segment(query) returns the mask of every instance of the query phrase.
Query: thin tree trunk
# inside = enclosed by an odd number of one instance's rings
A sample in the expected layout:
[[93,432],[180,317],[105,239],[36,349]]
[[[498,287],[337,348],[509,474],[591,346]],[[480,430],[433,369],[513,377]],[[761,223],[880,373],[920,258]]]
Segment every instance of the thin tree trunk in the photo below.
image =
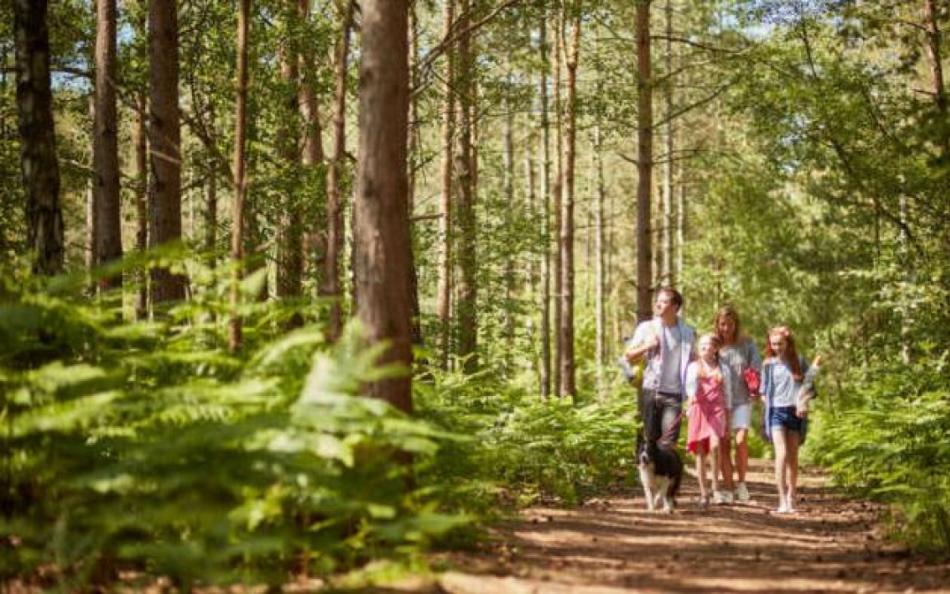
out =
[[[455,98],[454,88],[455,80],[455,51],[450,47],[445,51],[442,135],[442,151],[439,235],[439,271],[437,293],[437,314],[440,324],[440,361],[442,369],[448,369],[451,341],[451,311],[453,251],[453,232],[452,199],[454,188],[454,164]],[[443,29],[443,37],[447,38],[454,26],[454,14],[455,0],[444,0]]]
[[678,178],[679,182],[677,186],[676,199],[676,246],[675,250],[676,258],[676,262],[675,279],[682,279],[683,267],[684,243],[687,219],[685,195],[686,185],[683,170],[685,166],[678,164]]
[[248,88],[248,37],[250,0],[239,0],[239,8],[237,28],[237,77],[235,111],[235,139],[233,159],[234,193],[232,216],[232,239],[231,246],[232,274],[230,290],[231,317],[229,324],[229,349],[234,353],[242,347],[242,321],[238,310],[240,305],[240,284],[242,276],[244,248],[244,205],[246,193],[245,166],[246,107]]
[[476,277],[474,190],[476,172],[473,154],[473,107],[475,90],[471,35],[468,31],[471,11],[471,0],[461,0],[458,27],[463,33],[459,35],[458,48],[458,63],[459,67],[457,87],[460,91],[459,100],[459,148],[457,152],[455,166],[458,184],[457,207],[459,230],[459,298],[457,307],[458,329],[458,353],[464,360],[464,369],[469,372],[474,371],[478,366],[476,351],[477,345],[477,327],[476,304],[477,294]]
[[13,0],[16,83],[16,96],[21,147],[21,169],[26,201],[27,243],[32,254],[34,271],[43,274],[54,274],[62,271],[64,255],[63,220],[59,199],[60,181],[55,139],[49,63],[50,55],[46,0]]
[[[120,203],[120,177],[118,151],[116,87],[116,23],[117,19],[116,0],[96,0],[97,24],[95,51],[95,76],[94,165],[97,187],[95,194],[96,224],[96,264],[106,264],[122,257]],[[121,274],[100,280],[100,287],[105,289],[121,286],[122,282]]]
[[650,0],[637,0],[636,9],[636,38],[638,57],[638,176],[637,199],[637,310],[638,320],[645,320],[652,317],[652,265],[651,242],[652,235],[651,214],[651,188],[653,157],[652,78],[650,56]]
[[665,11],[666,38],[665,57],[665,69],[667,78],[664,90],[666,120],[665,127],[666,158],[663,170],[663,198],[662,263],[662,273],[661,282],[666,285],[675,286],[676,277],[673,271],[673,156],[674,145],[673,108],[673,84],[670,76],[673,71],[672,26],[672,0],[666,0]]
[[214,269],[216,261],[215,253],[217,242],[218,210],[217,191],[217,175],[214,163],[209,163],[207,174],[206,198],[205,203],[204,237],[203,248],[208,254],[208,263]]
[[[314,74],[315,67],[313,54],[307,48],[309,44],[304,44],[304,48],[298,55],[299,84],[298,91],[298,103],[303,123],[303,143],[301,157],[304,167],[312,167],[322,162],[325,157],[322,139],[322,129],[320,121],[319,104],[316,96]],[[297,0],[297,16],[303,23],[310,20],[310,0]]]
[[[359,161],[354,209],[354,267],[357,296],[357,313],[367,337],[373,343],[386,341],[390,346],[379,362],[411,366],[411,313],[408,271],[411,254],[407,201],[408,180],[406,171],[409,95],[408,47],[408,0],[362,0],[361,5],[363,38],[360,68]],[[400,410],[412,412],[411,376],[407,374],[370,383],[370,395],[386,400]]]
[[[418,94],[414,92],[418,85],[418,81],[415,75],[418,71],[419,59],[419,27],[417,11],[417,5],[414,1],[410,7],[410,63],[411,82],[409,124],[410,128],[409,138],[408,181],[408,199],[407,210],[410,223],[413,219],[416,187],[416,170],[419,162],[420,130],[420,125],[418,113]],[[412,341],[414,345],[423,345],[423,339],[421,323],[421,310],[419,301],[418,272],[415,262],[415,248],[414,231],[410,226],[410,245],[411,249],[410,268],[410,298],[412,325],[411,329]],[[420,364],[425,364],[425,360],[420,360]]]
[[[300,86],[298,82],[298,59],[292,42],[288,37],[279,52],[280,74],[287,90],[283,112],[283,120],[278,149],[280,155],[290,175],[290,183],[281,197],[283,203],[278,218],[277,264],[276,279],[276,294],[279,299],[295,298],[302,294],[303,260],[303,233],[302,222],[303,216],[298,193],[299,179],[294,173],[302,160],[298,148],[299,141],[296,117],[301,109],[298,100],[300,93]],[[290,327],[299,326],[303,321],[298,315],[290,320]]]
[[541,187],[543,212],[541,218],[542,230],[541,234],[542,250],[541,256],[542,274],[540,336],[541,340],[540,351],[540,391],[543,399],[549,398],[551,391],[551,346],[550,342],[551,268],[550,232],[551,192],[550,184],[551,170],[550,145],[550,127],[548,99],[547,76],[549,65],[549,52],[546,27],[547,15],[545,10],[541,16],[539,35],[542,64],[540,82],[542,161]]
[[343,219],[343,203],[340,185],[340,180],[345,162],[345,126],[348,60],[351,28],[355,3],[351,0],[347,3],[342,25],[341,37],[336,49],[336,85],[334,105],[333,146],[333,154],[329,165],[327,181],[327,249],[321,294],[331,299],[327,330],[328,339],[334,341],[339,337],[342,327],[342,294],[340,278],[340,260],[342,256],[344,234]]
[[553,192],[554,234],[556,248],[553,250],[554,304],[554,342],[553,391],[559,397],[562,393],[562,379],[560,362],[562,358],[562,337],[561,332],[562,318],[563,279],[561,271],[562,260],[560,235],[562,224],[563,160],[562,127],[561,74],[561,61],[564,26],[563,6],[558,6],[555,20],[556,24],[554,50],[553,83],[555,123],[556,171],[554,178]]
[[938,26],[938,10],[936,0],[924,0],[923,13],[927,40],[926,45],[927,53],[930,64],[931,76],[931,91],[943,125],[941,142],[944,156],[950,155],[950,127],[947,123],[948,102],[945,89],[942,65],[942,56],[940,44],[941,38],[941,33]]
[[[150,226],[149,233],[150,248],[181,239],[181,173],[180,124],[178,84],[179,79],[177,3],[164,0],[150,0],[148,23],[150,111],[149,128],[149,158],[150,164],[149,187]],[[185,299],[185,281],[184,276],[173,274],[166,268],[153,268],[151,286],[153,303]]]
[[[147,133],[147,98],[145,92],[138,92],[136,100],[136,121],[134,135],[136,174],[135,196],[136,212],[136,249],[140,255],[148,249],[148,156]],[[148,275],[142,272],[137,279],[139,284],[136,302],[136,319],[141,320],[146,319],[148,315]]]
[[[508,58],[505,95],[503,101],[505,112],[503,134],[503,167],[504,171],[503,188],[506,204],[504,215],[506,233],[513,234],[514,215],[516,211],[514,183],[515,168],[514,153],[514,113],[511,98],[511,88],[513,84],[513,79],[511,69],[511,57],[509,53]],[[515,330],[514,296],[515,290],[515,270],[514,255],[511,250],[507,250],[505,256],[504,280],[505,286],[504,327],[504,338],[507,344],[512,345],[514,340]],[[511,349],[505,349],[505,368],[510,367],[512,353]]]
[[[595,359],[597,367],[597,385],[598,397],[602,399],[606,396],[605,387],[604,369],[606,365],[605,306],[605,265],[604,220],[605,186],[602,153],[603,148],[600,116],[599,113],[594,132],[594,149],[596,184],[596,201],[594,211],[594,232],[595,254],[594,258],[595,274],[595,304],[596,332]],[[598,78],[598,92],[601,85]],[[597,96],[602,96],[600,91]]]
[[567,86],[565,146],[564,195],[561,225],[561,267],[562,283],[560,342],[561,346],[559,362],[561,381],[561,396],[576,396],[574,347],[574,223],[576,144],[576,89],[577,71],[580,43],[580,1],[574,7],[575,11],[571,42],[566,54]]

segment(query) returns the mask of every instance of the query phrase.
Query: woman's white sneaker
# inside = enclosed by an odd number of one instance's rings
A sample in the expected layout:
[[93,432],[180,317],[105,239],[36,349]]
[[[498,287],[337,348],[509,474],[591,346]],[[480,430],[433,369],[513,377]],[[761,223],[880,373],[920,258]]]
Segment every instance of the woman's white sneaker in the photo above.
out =
[[745,482],[739,482],[736,486],[736,491],[735,493],[737,501],[743,503],[747,503],[751,501],[751,497]]

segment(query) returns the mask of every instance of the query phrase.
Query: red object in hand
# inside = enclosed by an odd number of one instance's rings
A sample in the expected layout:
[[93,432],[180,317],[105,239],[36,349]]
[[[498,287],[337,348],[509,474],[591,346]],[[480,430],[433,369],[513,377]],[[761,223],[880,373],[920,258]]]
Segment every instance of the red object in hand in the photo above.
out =
[[754,368],[748,367],[743,372],[743,378],[750,394],[758,394],[760,387],[760,375]]

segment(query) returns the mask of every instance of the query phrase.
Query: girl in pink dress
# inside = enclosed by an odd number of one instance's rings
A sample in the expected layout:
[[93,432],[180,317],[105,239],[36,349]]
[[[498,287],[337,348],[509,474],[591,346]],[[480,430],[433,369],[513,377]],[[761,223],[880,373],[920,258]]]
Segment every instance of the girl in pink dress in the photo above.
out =
[[[718,356],[720,340],[716,335],[706,334],[700,338],[698,343],[699,359],[689,364],[686,376],[686,385],[688,426],[687,449],[696,456],[696,467],[700,491],[700,505],[703,509],[709,505],[709,493],[706,488],[706,476],[707,456],[712,455],[713,469],[719,468],[719,445],[727,429],[725,380],[728,372],[720,362]],[[711,474],[712,488],[713,492],[718,491],[718,480],[717,473],[714,469]]]

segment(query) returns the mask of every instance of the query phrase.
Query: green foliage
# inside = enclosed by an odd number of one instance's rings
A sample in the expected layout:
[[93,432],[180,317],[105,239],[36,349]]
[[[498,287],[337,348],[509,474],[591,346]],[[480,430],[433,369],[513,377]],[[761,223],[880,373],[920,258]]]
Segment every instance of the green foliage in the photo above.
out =
[[575,504],[609,486],[625,483],[632,473],[634,438],[633,399],[629,392],[621,391],[606,402],[593,402],[578,406],[567,400],[542,401],[534,389],[525,389],[506,381],[498,372],[485,371],[478,376],[470,377],[433,371],[435,382],[417,382],[415,392],[420,415],[457,434],[469,436],[468,440],[448,443],[439,451],[432,466],[427,467],[427,480],[455,494],[452,498],[468,497],[479,512],[496,503],[495,494],[501,493],[509,502],[526,503],[541,495],[556,496],[564,503]]
[[810,450],[816,461],[828,466],[843,485],[895,505],[894,525],[899,536],[910,541],[923,550],[945,554],[950,552],[950,448],[946,437],[950,434],[950,391],[947,387],[948,355],[944,353],[929,357],[914,365],[896,363],[854,370],[850,381],[831,397],[846,399],[845,410],[836,414],[822,413],[815,445]]
[[32,278],[21,269],[3,272],[3,298],[0,304],[0,391],[3,395],[0,496],[3,579],[29,574],[49,563],[60,573],[60,584],[71,589],[127,566],[142,569],[146,580],[164,574],[179,586],[240,581],[279,583],[306,558],[310,571],[321,573],[357,566],[374,557],[413,552],[466,519],[440,511],[447,508],[427,489],[412,486],[410,456],[423,465],[452,435],[402,414],[384,402],[358,396],[363,383],[397,372],[374,365],[381,347],[364,348],[354,326],[333,350],[327,348],[318,329],[304,328],[276,338],[260,334],[254,348],[235,357],[208,343],[209,330],[220,335],[211,344],[223,344],[224,323],[189,326],[193,305],[181,304],[170,312],[169,322],[121,322],[106,302],[90,302],[74,290],[82,284]]

